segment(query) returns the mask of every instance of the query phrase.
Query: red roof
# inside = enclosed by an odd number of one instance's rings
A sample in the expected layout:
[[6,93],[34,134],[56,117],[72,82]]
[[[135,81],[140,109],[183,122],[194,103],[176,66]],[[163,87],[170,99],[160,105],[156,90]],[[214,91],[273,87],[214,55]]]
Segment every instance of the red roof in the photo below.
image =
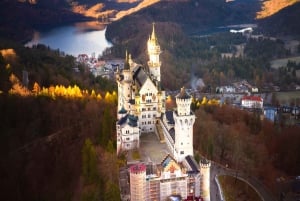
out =
[[135,174],[146,171],[146,166],[143,164],[134,164],[136,165],[132,165],[130,168],[130,173],[135,173]]
[[203,198],[199,197],[187,196],[187,199],[183,200],[186,201],[203,201]]
[[258,101],[262,102],[263,100],[261,97],[257,96],[245,96],[241,99],[243,100],[247,100]]

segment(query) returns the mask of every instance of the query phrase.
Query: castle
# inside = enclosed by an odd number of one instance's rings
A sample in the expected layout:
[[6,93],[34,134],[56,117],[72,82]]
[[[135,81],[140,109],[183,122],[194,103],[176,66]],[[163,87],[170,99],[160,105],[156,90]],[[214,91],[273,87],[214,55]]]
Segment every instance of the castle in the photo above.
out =
[[147,47],[149,59],[147,69],[133,62],[130,54],[126,54],[126,59],[123,71],[117,71],[116,76],[118,87],[118,109],[116,126],[117,136],[117,153],[124,151],[135,149],[140,147],[140,134],[151,135],[156,134],[165,141],[170,153],[163,160],[160,164],[136,164],[131,166],[129,171],[130,175],[130,191],[131,200],[162,200],[173,199],[169,196],[174,196],[181,200],[196,200],[202,198],[206,201],[210,201],[210,178],[209,174],[210,170],[210,162],[206,160],[202,160],[199,164],[194,160],[193,141],[193,125],[195,121],[195,115],[190,109],[192,98],[186,91],[184,86],[176,97],[176,102],[177,108],[172,111],[166,111],[165,103],[166,97],[165,92],[161,88],[161,75],[160,73],[161,63],[159,58],[161,51],[156,35],[153,23],[153,30],[148,40]]
[[161,78],[160,71],[161,63],[159,57],[161,51],[155,34],[154,25],[153,30],[148,42],[148,50],[149,58],[148,65],[149,69],[147,71],[141,66],[133,62],[130,55],[126,55],[126,59],[123,71],[121,72],[117,72],[116,76],[118,87],[118,113],[117,117],[118,121],[116,126],[117,134],[117,152],[134,149],[139,147],[139,137],[141,133],[148,133],[155,132],[158,119],[165,113],[165,91],[161,90],[160,83]]

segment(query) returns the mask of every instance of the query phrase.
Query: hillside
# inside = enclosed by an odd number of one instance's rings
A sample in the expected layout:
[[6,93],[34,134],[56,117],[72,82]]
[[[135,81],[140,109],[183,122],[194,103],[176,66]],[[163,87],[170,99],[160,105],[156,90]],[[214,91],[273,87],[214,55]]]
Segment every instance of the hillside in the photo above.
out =
[[[168,76],[169,80],[163,80],[161,85],[169,89],[175,89],[184,85],[190,88],[190,82],[193,76],[202,77],[206,85],[214,87],[220,84],[229,84],[234,79],[246,79],[258,86],[262,86],[266,80],[287,86],[294,81],[294,78],[284,81],[282,76],[278,76],[276,72],[268,72],[269,64],[270,59],[288,56],[289,52],[285,50],[282,41],[271,41],[267,39],[262,41],[248,40],[243,35],[226,33],[210,34],[211,29],[229,24],[248,23],[254,18],[256,6],[247,9],[252,11],[250,13],[244,12],[240,8],[257,1],[251,1],[226,3],[219,1],[213,1],[201,0],[203,1],[165,2],[161,2],[140,11],[108,25],[106,35],[108,39],[115,44],[111,49],[112,55],[119,57],[124,57],[126,48],[131,53],[134,59],[138,62],[146,66],[147,59],[146,50],[146,42],[151,31],[151,23],[155,22],[159,42],[163,51],[161,55],[162,65],[161,72],[163,76]],[[244,57],[222,58],[222,53],[235,53],[237,47],[243,46]],[[208,34],[204,38],[203,33]],[[217,12],[210,12],[213,10]]]
[[298,19],[300,19],[300,2],[285,8],[281,10],[277,13],[261,20],[259,22],[259,26],[262,31],[268,33],[272,35],[300,35],[300,29]]
[[[0,40],[0,162],[1,179],[0,184],[0,196],[2,200],[58,200],[86,200],[92,195],[97,195],[97,200],[107,200],[106,195],[118,196],[117,179],[117,167],[116,156],[113,152],[114,132],[115,101],[116,93],[111,93],[115,88],[115,84],[100,78],[95,79],[84,71],[84,67],[75,63],[75,59],[70,56],[63,56],[57,51],[52,51],[44,45],[39,45],[30,49],[25,47],[18,43],[6,40]],[[28,74],[28,88],[23,85],[22,73],[24,69]],[[72,70],[74,66],[78,67],[81,73],[76,73]],[[94,162],[86,161],[86,157],[93,157]],[[104,160],[109,162],[106,166],[102,165]],[[93,173],[84,170],[93,168]]]
[[12,40],[21,41],[29,40],[31,38],[32,34],[34,28],[49,28],[63,24],[81,21],[87,19],[81,15],[75,14],[68,9],[68,5],[62,1],[54,1],[53,3],[48,1],[42,1],[38,4],[30,4],[26,2],[22,3],[15,0],[9,1],[5,0],[0,2],[0,10],[1,16],[0,20],[1,24],[0,31],[0,37],[8,38]]
[[134,0],[134,1],[127,0],[121,1],[99,0],[54,0],[56,1],[48,0],[4,0],[0,2],[0,21],[1,25],[0,30],[0,37],[2,37],[22,42],[26,41],[31,39],[34,29],[50,29],[56,26],[77,22],[89,20],[102,20],[106,23],[112,18],[114,18],[119,11],[121,16],[123,16],[149,5],[146,0],[146,3]]
[[262,5],[261,12],[260,10],[257,14],[257,18],[259,19],[262,19],[273,15],[280,11],[281,10],[298,2],[300,1],[298,0],[268,0],[263,2]]
[[233,24],[250,23],[254,21],[255,12],[258,5],[256,1],[227,3],[220,0],[190,0],[188,1],[165,1],[159,2],[140,11],[127,16],[120,20],[112,23],[108,26],[106,35],[109,40],[116,43],[124,41],[136,35],[142,34],[149,30],[143,30],[145,23],[150,23],[155,22],[177,24],[186,35],[197,34],[200,32],[204,32],[212,28]]

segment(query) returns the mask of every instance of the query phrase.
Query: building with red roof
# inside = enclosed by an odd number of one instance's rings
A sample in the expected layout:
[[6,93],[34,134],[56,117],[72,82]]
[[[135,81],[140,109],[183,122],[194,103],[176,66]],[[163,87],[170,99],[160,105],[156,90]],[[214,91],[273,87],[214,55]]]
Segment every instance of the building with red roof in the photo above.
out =
[[242,97],[241,101],[241,105],[243,108],[256,109],[262,109],[263,107],[263,98],[262,98],[258,96],[245,96],[243,97]]

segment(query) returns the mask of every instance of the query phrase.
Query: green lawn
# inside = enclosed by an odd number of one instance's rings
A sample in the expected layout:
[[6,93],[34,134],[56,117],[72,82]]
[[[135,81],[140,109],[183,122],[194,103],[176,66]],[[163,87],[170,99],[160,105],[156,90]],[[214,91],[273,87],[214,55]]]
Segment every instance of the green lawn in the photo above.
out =
[[287,65],[288,61],[292,61],[298,63],[300,63],[300,58],[299,56],[297,57],[292,57],[281,59],[272,60],[271,63],[271,67],[275,69],[278,69],[279,68]]
[[262,200],[259,196],[254,190],[253,188],[246,183],[234,177],[228,176],[218,176],[218,179],[220,183],[223,193],[224,197],[226,201],[262,201]]

